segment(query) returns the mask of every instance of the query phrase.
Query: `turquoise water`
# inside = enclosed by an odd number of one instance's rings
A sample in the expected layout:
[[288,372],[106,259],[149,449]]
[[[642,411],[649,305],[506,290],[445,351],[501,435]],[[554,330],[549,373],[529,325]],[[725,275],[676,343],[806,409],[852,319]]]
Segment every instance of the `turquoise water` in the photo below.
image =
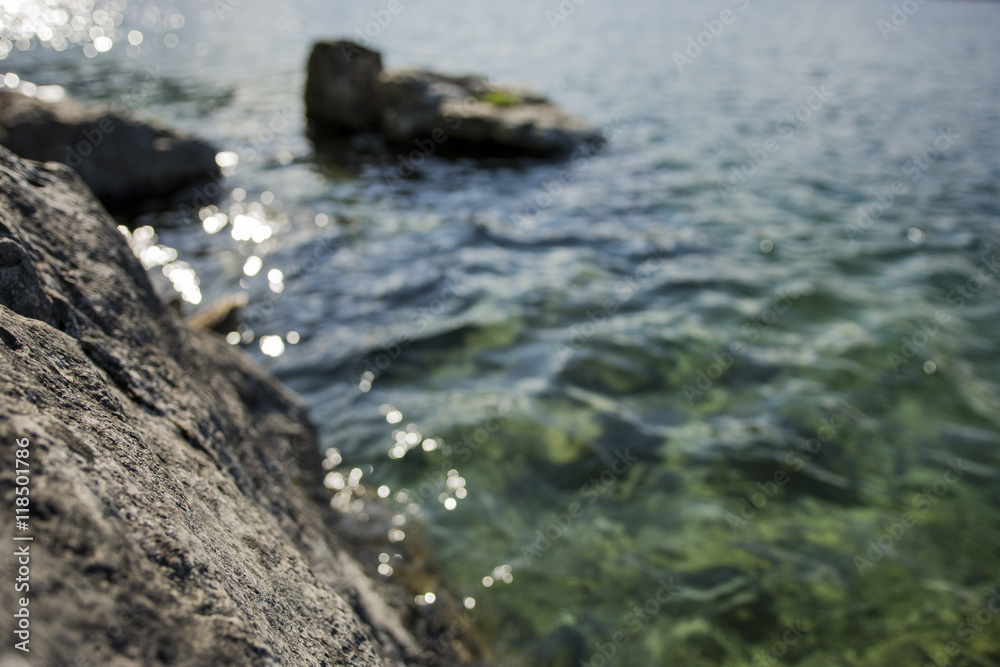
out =
[[[386,21],[381,2],[264,2],[174,4],[175,12],[120,1],[113,48],[88,59],[79,48],[12,50],[0,67],[36,84],[60,84],[82,99],[124,100],[237,154],[222,201],[202,213],[212,233],[175,226],[178,216],[146,216],[161,243],[201,279],[196,301],[247,290],[245,347],[308,400],[321,430],[335,503],[410,547],[452,587],[487,647],[482,662],[533,665],[1000,665],[1000,623],[989,605],[1000,584],[1000,369],[998,365],[1000,210],[1000,4],[969,2],[912,3],[900,15],[884,2],[586,2],[562,17],[555,2],[406,2]],[[368,31],[390,67],[421,66],[529,84],[610,134],[608,150],[559,164],[431,160],[393,188],[399,156],[375,150],[362,157],[318,151],[304,135],[300,100],[305,59],[313,38]],[[396,523],[376,521],[371,496],[384,495]],[[389,544],[382,570],[395,577],[407,569]],[[151,270],[165,293],[173,287],[156,265]],[[144,33],[139,47],[125,48],[130,30]]]

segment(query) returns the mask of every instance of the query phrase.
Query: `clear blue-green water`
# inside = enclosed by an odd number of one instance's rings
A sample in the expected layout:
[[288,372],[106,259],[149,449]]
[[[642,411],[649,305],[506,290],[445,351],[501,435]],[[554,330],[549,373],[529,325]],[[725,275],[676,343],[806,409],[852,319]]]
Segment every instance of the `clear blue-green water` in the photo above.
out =
[[[108,52],[15,43],[0,67],[36,84],[60,84],[79,98],[118,102],[187,129],[240,156],[217,208],[234,222],[244,214],[271,229],[261,242],[234,240],[232,223],[213,235],[159,215],[143,219],[199,278],[202,302],[247,290],[245,347],[309,401],[321,432],[336,503],[418,550],[463,600],[490,650],[485,662],[525,665],[1000,665],[1000,602],[990,602],[1000,585],[1000,283],[1000,3],[916,1],[894,19],[891,2],[648,2],[591,0],[551,25],[558,2],[406,0],[373,40],[389,67],[420,66],[531,85],[612,135],[607,151],[558,164],[424,160],[418,177],[388,187],[399,157],[382,152],[362,159],[318,153],[305,136],[301,98],[308,47],[317,38],[353,35],[389,2],[248,1],[151,4],[97,1],[95,8],[122,13]],[[378,524],[370,500],[380,487],[397,525]],[[389,543],[384,571],[406,569]],[[144,33],[139,47],[125,48],[130,30]],[[172,288],[156,265],[150,270],[165,293]]]

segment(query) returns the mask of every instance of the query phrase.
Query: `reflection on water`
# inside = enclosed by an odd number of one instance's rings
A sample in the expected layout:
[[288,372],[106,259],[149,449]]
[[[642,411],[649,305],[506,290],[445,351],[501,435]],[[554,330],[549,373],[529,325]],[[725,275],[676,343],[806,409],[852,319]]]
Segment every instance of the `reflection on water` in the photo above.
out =
[[[363,31],[384,2],[246,1],[220,17],[199,4],[4,3],[4,86],[54,85],[84,99],[113,100],[148,80],[140,107],[213,141],[226,179],[182,213],[145,215],[132,226],[131,243],[163,293],[205,305],[237,291],[251,298],[229,343],[246,347],[308,400],[323,437],[325,482],[335,505],[384,540],[370,563],[384,576],[401,577],[418,564],[444,576],[499,660],[532,665],[824,665],[1000,665],[1000,645],[986,604],[1000,583],[1000,349],[1000,292],[994,248],[1000,247],[999,4],[927,3],[886,41],[876,27],[886,8],[866,2],[800,3],[755,0],[680,73],[671,57],[733,3],[589,3],[552,30],[544,12],[557,4],[421,1],[375,32],[391,66],[422,65],[532,84],[599,126],[621,120],[622,131],[599,156],[566,164],[481,163],[428,159],[390,191],[400,157],[363,146],[361,157],[317,154],[301,119],[302,70],[311,38]],[[31,6],[65,11],[48,33],[12,23]],[[418,579],[415,603],[439,608],[449,591]],[[78,52],[54,51],[57,33]],[[956,141],[930,154],[943,132]]]
[[[181,44],[179,34],[186,24],[185,16],[177,8],[154,2],[129,3],[125,0],[5,0],[0,5],[0,60],[6,59],[14,52],[25,52],[37,48],[61,52],[77,47],[87,59],[93,59],[118,47],[122,47],[129,60],[151,53],[149,40],[154,39],[168,49],[174,49]],[[207,55],[204,42],[195,45],[195,52],[202,56]],[[203,8],[201,13],[213,16],[215,11]]]
[[[125,2],[116,0],[107,1],[79,0],[64,3],[57,0],[6,0],[0,7],[0,27],[4,36],[0,40],[0,58],[4,58],[14,49],[26,51],[38,45],[61,52],[73,44],[83,46],[83,52],[89,59],[112,49],[116,42],[124,41],[125,36],[120,28],[124,18]],[[140,31],[133,31],[127,36],[130,45],[139,45],[143,39]],[[182,17],[177,27],[183,25]]]

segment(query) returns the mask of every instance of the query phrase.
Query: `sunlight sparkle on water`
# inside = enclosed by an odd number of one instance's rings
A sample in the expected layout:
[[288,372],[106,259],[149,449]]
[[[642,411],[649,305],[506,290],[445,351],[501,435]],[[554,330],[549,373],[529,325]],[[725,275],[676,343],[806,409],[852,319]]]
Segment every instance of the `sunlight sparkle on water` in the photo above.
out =
[[203,227],[207,234],[215,234],[222,230],[228,222],[228,219],[226,215],[222,213],[218,213],[207,217],[203,220]]
[[217,165],[222,168],[226,168],[235,167],[239,161],[238,155],[234,152],[230,151],[223,151],[216,154],[215,159]]
[[255,255],[249,257],[246,261],[243,268],[244,274],[251,277],[257,275],[263,266],[263,262],[261,258]]
[[285,346],[284,342],[280,336],[271,335],[261,337],[259,344],[262,352],[266,355],[272,357],[277,357],[282,355],[285,350]]
[[[6,58],[16,45],[19,50],[30,50],[37,44],[56,51],[62,51],[73,45],[84,46],[84,55],[91,58],[111,50],[116,42],[122,42],[125,38],[124,32],[119,26],[124,22],[125,0],[4,0],[0,5],[0,59]],[[142,42],[142,34],[133,30],[128,36],[128,42],[134,46]],[[183,17],[173,9],[174,15],[183,21]]]
[[342,456],[340,452],[337,448],[328,448],[325,453],[326,455],[322,463],[323,467],[326,469],[331,469],[337,467],[342,461]]
[[361,392],[365,393],[371,390],[372,384],[375,378],[374,374],[370,371],[365,371],[361,376],[358,387]]
[[202,297],[199,286],[199,282],[193,269],[186,262],[180,261],[175,261],[163,266],[162,272],[171,282],[175,290],[181,294],[182,299],[195,305],[201,303]]
[[271,227],[263,222],[247,215],[240,214],[235,217],[232,222],[232,236],[235,240],[242,241],[252,241],[256,243],[260,243],[271,237],[272,231]]

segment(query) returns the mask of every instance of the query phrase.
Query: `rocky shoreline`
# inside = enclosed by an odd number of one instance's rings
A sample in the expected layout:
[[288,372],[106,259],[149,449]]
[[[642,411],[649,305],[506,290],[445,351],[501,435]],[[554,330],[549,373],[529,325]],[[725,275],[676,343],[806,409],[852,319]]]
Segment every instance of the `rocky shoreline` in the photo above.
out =
[[[30,548],[27,587],[17,594],[12,582],[0,588],[4,609],[15,609],[25,595],[28,662],[51,665],[394,665],[450,664],[454,636],[432,638],[429,621],[413,618],[412,597],[368,577],[334,530],[337,519],[322,492],[320,457],[315,434],[302,402],[216,335],[191,329],[157,298],[147,276],[109,216],[73,171],[63,165],[25,161],[0,147],[0,359],[5,370],[0,379],[0,451],[7,461],[22,461],[25,471],[6,464],[0,476],[4,504],[13,508],[21,487],[30,491],[23,532],[31,541],[14,542],[14,521],[3,522],[3,540]],[[7,613],[0,622],[0,632],[11,638],[20,621]],[[19,652],[6,643],[0,662],[16,665]],[[2,573],[13,578],[13,564]]]
[[[362,567],[384,549],[385,531],[355,525],[335,512],[323,487],[317,438],[303,402],[210,330],[229,331],[245,299],[221,303],[184,322],[175,310],[163,304],[106,207],[125,217],[137,207],[167,209],[192,185],[221,173],[214,146],[107,106],[88,106],[34,87],[34,93],[0,92],[0,361],[0,453],[18,465],[0,471],[0,492],[10,508],[23,496],[23,524],[4,523],[2,538],[25,549],[25,581],[0,588],[4,607],[25,613],[0,619],[3,634],[23,633],[18,649],[0,647],[0,665],[351,665],[363,667],[470,664],[487,659],[466,612],[439,583],[436,608],[417,607],[405,576],[387,580]],[[450,76],[418,70],[383,73],[380,55],[349,42],[321,42],[312,50],[305,101],[311,132],[377,136],[388,147],[418,148],[426,155],[558,157],[604,140],[599,132],[529,90],[497,86],[477,76]],[[434,575],[423,570],[413,576],[426,586]],[[8,556],[0,578],[17,571]]]
[[390,72],[383,71],[381,54],[350,41],[336,40],[316,43],[309,58],[305,98],[306,114],[315,129],[343,135],[378,134],[390,145],[408,152],[415,150],[425,155],[444,154],[459,157],[513,157],[554,158],[565,157],[581,146],[600,144],[603,140],[600,132],[581,119],[568,113],[537,93],[521,87],[501,86],[475,75],[456,76],[415,69]]
[[21,157],[38,161],[57,161],[74,168],[85,183],[105,206],[117,209],[131,207],[148,200],[163,200],[189,187],[217,176],[220,170],[216,162],[216,149],[204,141],[166,127],[155,121],[135,118],[125,110],[99,105],[85,105],[64,95],[60,89],[55,99],[44,99],[15,92],[0,92],[0,143]]

